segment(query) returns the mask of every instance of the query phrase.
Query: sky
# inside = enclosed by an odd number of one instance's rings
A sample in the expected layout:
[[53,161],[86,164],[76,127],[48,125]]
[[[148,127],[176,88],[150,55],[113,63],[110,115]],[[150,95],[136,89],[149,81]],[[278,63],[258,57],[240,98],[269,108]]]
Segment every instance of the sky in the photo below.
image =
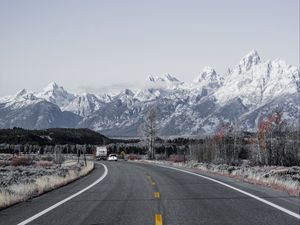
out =
[[217,72],[222,73],[239,62],[242,57],[253,49],[257,50],[262,59],[273,59],[280,58],[295,66],[299,67],[299,0],[253,0],[249,1],[235,0],[208,0],[186,1],[166,0],[136,1],[118,0],[73,1],[55,0],[49,1],[39,0],[35,1],[29,0],[24,1],[0,0],[0,96],[15,94],[18,90],[25,88],[34,91],[39,91],[50,82],[54,81],[72,92],[94,92],[113,89],[130,87],[141,84],[146,81],[149,75],[163,75],[167,73],[171,74],[183,81],[190,82],[199,74],[204,66],[209,65],[215,68]]

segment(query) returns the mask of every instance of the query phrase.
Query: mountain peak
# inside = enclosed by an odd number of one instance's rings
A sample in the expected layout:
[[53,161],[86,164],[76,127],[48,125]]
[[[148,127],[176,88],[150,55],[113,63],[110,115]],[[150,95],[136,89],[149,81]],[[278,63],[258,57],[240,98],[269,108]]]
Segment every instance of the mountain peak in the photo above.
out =
[[43,89],[45,93],[46,92],[49,91],[53,91],[53,90],[62,88],[63,90],[63,88],[59,86],[56,82],[53,81],[51,82]]
[[201,81],[206,80],[210,79],[211,80],[216,78],[217,74],[215,70],[211,67],[209,66],[205,66],[202,71],[199,75],[193,82],[196,83],[203,82]]
[[27,94],[29,92],[25,89],[23,89],[21,90],[16,93],[16,97],[19,98],[17,97],[21,97]]
[[64,107],[67,104],[73,99],[74,99],[74,95],[69,93],[66,91],[65,91],[63,87],[58,85],[56,82],[51,82],[39,93],[37,93],[37,96],[46,100],[52,103],[56,104],[60,107]]
[[120,94],[121,95],[133,96],[135,94],[129,89],[125,89],[121,91]]
[[239,67],[244,70],[246,71],[250,69],[251,67],[260,63],[261,61],[260,57],[257,51],[256,50],[252,50],[242,58],[239,63]]
[[57,87],[58,87],[58,84],[54,81],[53,81],[49,83],[48,86]]
[[35,100],[36,98],[36,96],[31,92],[26,89],[24,89],[20,90],[20,91],[16,93],[15,98],[15,99],[22,100]]
[[149,76],[149,80],[152,82],[180,82],[177,78],[169,74],[165,74],[167,75],[159,76]]
[[175,77],[169,74],[167,74],[163,76],[164,79],[171,82],[179,82],[179,80]]
[[197,78],[193,80],[193,85],[196,85],[196,87],[204,87],[214,89],[218,88],[222,85],[223,81],[224,80],[222,76],[216,72],[213,68],[209,66],[205,66],[200,74],[199,74]]

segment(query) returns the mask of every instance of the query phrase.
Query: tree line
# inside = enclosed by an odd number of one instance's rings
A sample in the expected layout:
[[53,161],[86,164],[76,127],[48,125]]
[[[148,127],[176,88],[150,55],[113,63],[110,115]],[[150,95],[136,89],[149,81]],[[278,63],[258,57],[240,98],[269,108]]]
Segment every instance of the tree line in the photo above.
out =
[[295,127],[289,126],[283,118],[281,112],[276,112],[275,114],[265,117],[261,117],[257,133],[250,133],[242,132],[236,124],[223,124],[215,136],[204,138],[197,143],[190,146],[191,158],[200,162],[204,162],[223,163],[233,165],[238,165],[244,160],[248,160],[253,165],[268,165],[291,166],[300,165],[300,145],[299,130]]

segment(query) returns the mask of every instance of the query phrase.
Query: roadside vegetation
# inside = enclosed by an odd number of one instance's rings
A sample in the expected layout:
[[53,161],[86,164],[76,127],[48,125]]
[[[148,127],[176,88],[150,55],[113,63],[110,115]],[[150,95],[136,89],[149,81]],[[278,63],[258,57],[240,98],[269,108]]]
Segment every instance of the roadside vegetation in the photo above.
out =
[[87,161],[80,161],[78,164],[78,161],[73,159],[67,159],[61,154],[57,154],[36,155],[38,154],[22,155],[0,154],[0,209],[32,198],[67,184],[79,178],[88,174],[94,167],[93,162]]

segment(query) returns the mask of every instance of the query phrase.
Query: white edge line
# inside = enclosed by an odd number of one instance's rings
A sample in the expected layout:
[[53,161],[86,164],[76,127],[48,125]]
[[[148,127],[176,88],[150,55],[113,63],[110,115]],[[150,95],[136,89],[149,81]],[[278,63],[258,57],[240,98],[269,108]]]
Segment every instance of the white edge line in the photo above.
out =
[[244,194],[257,200],[264,203],[281,211],[285,213],[298,219],[300,219],[300,215],[287,209],[280,206],[264,199],[250,193],[237,188],[225,183],[209,177],[192,172],[177,168],[168,166],[154,164],[150,164],[157,166],[171,169],[194,175],[200,177],[217,183],[227,187]]
[[106,177],[108,173],[108,169],[107,168],[104,164],[100,163],[97,164],[101,164],[104,168],[104,172],[100,178],[99,178],[94,182],[85,188],[78,192],[64,199],[57,203],[42,211],[23,221],[17,224],[18,225],[24,225],[29,223],[41,216],[45,214],[59,206],[70,200],[86,191],[94,186],[100,182]]

